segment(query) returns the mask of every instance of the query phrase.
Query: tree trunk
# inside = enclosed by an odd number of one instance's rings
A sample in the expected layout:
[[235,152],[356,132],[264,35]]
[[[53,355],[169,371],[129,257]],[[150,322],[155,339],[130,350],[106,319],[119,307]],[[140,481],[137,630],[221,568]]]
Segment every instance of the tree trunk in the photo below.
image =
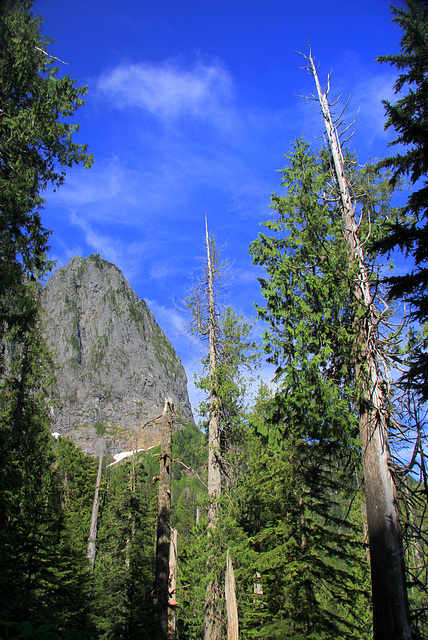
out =
[[394,483],[389,466],[389,452],[387,428],[387,410],[382,391],[383,385],[376,357],[376,339],[379,316],[370,289],[370,282],[366,267],[362,242],[359,237],[354,208],[346,179],[342,154],[337,132],[332,120],[327,94],[322,92],[312,54],[308,58],[310,71],[314,78],[334,164],[334,174],[340,195],[344,234],[348,252],[350,270],[355,279],[351,292],[358,304],[358,310],[361,314],[356,313],[355,328],[356,380],[359,393],[359,419],[368,524],[372,587],[374,640],[406,640],[413,637],[410,627],[404,569],[403,552]]
[[209,446],[208,469],[208,488],[209,504],[208,527],[213,529],[216,525],[218,517],[218,500],[221,494],[220,457],[220,434],[218,400],[216,384],[217,350],[217,321],[214,294],[214,277],[211,258],[210,242],[208,234],[207,219],[206,222],[207,273],[208,287],[209,331],[209,370],[210,386],[209,409],[209,435],[208,442]]
[[[262,596],[264,595],[262,583],[260,581],[262,577],[260,573],[261,572],[256,571],[254,575],[253,592],[255,597],[256,596]],[[254,604],[258,604],[262,603],[262,599],[254,597],[253,602]]]
[[168,640],[175,640],[176,636],[176,612],[177,602],[176,598],[177,580],[177,530],[173,529],[171,533],[169,565],[169,590],[168,613]]
[[172,432],[173,419],[172,415],[173,409],[172,400],[168,398],[165,402],[165,406],[161,421],[161,445],[158,499],[157,541],[156,548],[155,581],[156,600],[155,605],[155,632],[157,640],[168,640],[168,612],[169,590],[169,561],[171,494]]
[[89,561],[90,569],[92,571],[94,566],[96,550],[97,521],[99,506],[99,490],[101,482],[103,457],[103,449],[101,449],[100,453],[98,470],[94,495],[92,512],[90,528],[90,532],[88,540],[87,553],[87,557]]
[[226,565],[225,590],[225,594],[227,617],[228,640],[238,640],[239,634],[238,614],[236,596],[236,588],[233,567],[231,559],[230,550],[227,550]]
[[215,575],[207,584],[205,599],[205,609],[204,636],[205,640],[220,640],[222,619],[221,612],[221,588],[216,560],[215,545],[215,530],[218,520],[219,500],[221,493],[220,456],[220,435],[218,401],[215,378],[217,361],[217,323],[214,293],[214,276],[212,266],[210,244],[206,219],[207,278],[208,289],[209,337],[209,369],[210,387],[209,406],[208,463],[208,543],[207,574]]

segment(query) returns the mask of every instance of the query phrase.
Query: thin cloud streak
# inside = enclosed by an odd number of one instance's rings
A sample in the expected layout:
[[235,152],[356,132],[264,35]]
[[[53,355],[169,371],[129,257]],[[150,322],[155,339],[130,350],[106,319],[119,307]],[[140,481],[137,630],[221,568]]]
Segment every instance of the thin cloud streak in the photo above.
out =
[[86,244],[100,254],[106,260],[115,264],[119,264],[122,262],[121,257],[121,252],[117,250],[113,238],[95,231],[84,219],[79,217],[76,213],[71,213],[70,220],[72,224],[77,226],[83,232]]

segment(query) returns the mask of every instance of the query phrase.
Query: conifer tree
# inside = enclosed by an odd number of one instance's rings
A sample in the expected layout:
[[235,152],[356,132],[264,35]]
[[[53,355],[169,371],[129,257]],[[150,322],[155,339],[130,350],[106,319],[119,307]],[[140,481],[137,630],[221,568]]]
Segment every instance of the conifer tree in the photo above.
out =
[[205,368],[197,385],[208,393],[208,400],[201,404],[201,414],[207,416],[208,428],[208,479],[207,488],[208,498],[207,521],[208,548],[204,632],[205,640],[220,640],[223,636],[223,581],[226,549],[222,547],[218,527],[220,519],[222,487],[229,477],[225,454],[236,435],[239,422],[242,418],[244,383],[241,373],[243,368],[251,368],[255,361],[254,344],[250,337],[251,327],[229,307],[223,308],[220,300],[224,295],[224,283],[223,279],[226,263],[222,262],[213,236],[209,235],[206,221],[206,257],[203,276],[194,285],[186,301],[192,315],[190,326],[191,332],[202,341],[208,343],[208,352],[203,362]]
[[170,557],[171,525],[170,526],[171,510],[172,468],[172,440],[174,404],[171,398],[166,398],[160,425],[161,432],[160,453],[160,464],[158,480],[158,503],[155,574],[155,587],[156,591],[155,602],[155,611],[156,639],[161,640],[172,640],[169,625],[169,585],[170,569],[169,565]]
[[[414,259],[414,267],[409,274],[390,276],[387,280],[390,286],[389,295],[391,299],[403,299],[410,303],[411,317],[421,324],[428,322],[428,184],[427,179],[428,165],[428,4],[425,0],[405,0],[404,6],[391,7],[394,22],[402,28],[401,50],[399,54],[383,55],[378,58],[378,62],[390,64],[400,71],[394,87],[398,97],[396,102],[383,101],[387,118],[385,129],[393,128],[398,136],[389,146],[403,145],[404,149],[380,162],[378,166],[392,169],[392,184],[405,177],[409,177],[413,190],[401,212],[389,220],[388,233],[376,247],[384,253],[397,248]],[[422,336],[410,360],[410,368],[405,377],[409,385],[420,394],[423,400],[428,400],[428,361],[426,336]]]
[[393,635],[404,640],[414,637],[410,624],[406,584],[402,536],[398,510],[396,485],[391,469],[388,426],[393,421],[388,386],[390,361],[389,342],[380,347],[380,328],[383,318],[376,292],[378,283],[373,283],[372,269],[374,263],[367,263],[365,252],[366,239],[361,233],[361,223],[357,217],[358,197],[347,178],[339,132],[340,118],[333,121],[329,99],[330,77],[328,79],[326,91],[322,91],[312,53],[307,56],[309,73],[314,76],[317,92],[317,97],[326,129],[328,149],[331,155],[331,174],[336,188],[350,275],[350,294],[353,299],[354,359],[362,459],[364,477],[371,566],[374,640],[386,639]]
[[[2,457],[0,476],[0,581],[2,592],[2,621],[16,623],[32,620],[39,615],[43,606],[37,594],[37,583],[45,553],[50,553],[43,548],[43,538],[50,530],[49,516],[45,503],[50,492],[49,468],[53,460],[51,438],[49,431],[49,409],[45,394],[46,375],[49,361],[41,362],[43,343],[41,336],[34,330],[27,333],[25,342],[17,344],[8,358],[8,377],[0,383],[0,433]],[[11,335],[11,344],[14,344],[14,335]]]
[[248,466],[246,472],[240,476],[237,494],[236,518],[245,535],[236,536],[237,576],[243,637],[284,638],[355,638],[368,640],[371,636],[369,572],[360,528],[350,520],[347,510],[354,489],[347,473],[340,469],[340,448],[299,439],[292,436],[286,437],[276,446],[270,445],[267,436],[252,434],[248,440],[248,448],[243,454]]
[[94,567],[94,587],[91,617],[100,640],[127,638],[131,640],[152,640],[157,634],[153,624],[153,598],[155,565],[156,524],[157,502],[157,486],[151,481],[159,472],[159,457],[153,457],[153,449],[146,453],[135,454],[135,460],[127,460],[108,469],[107,486],[100,506],[96,561]]
[[199,337],[208,340],[208,390],[209,394],[208,405],[208,517],[209,553],[207,561],[207,569],[208,581],[206,589],[205,608],[205,640],[221,640],[222,631],[221,588],[220,576],[215,561],[216,556],[215,531],[219,518],[219,513],[221,490],[220,414],[220,403],[217,380],[217,369],[218,355],[220,348],[220,328],[219,323],[220,313],[217,300],[219,283],[222,267],[217,249],[212,236],[208,235],[208,228],[206,219],[206,256],[204,280],[196,285],[192,294],[186,303],[191,310],[193,318],[193,330]]
[[57,547],[58,551],[52,567],[55,587],[55,600],[54,605],[61,613],[64,637],[94,638],[95,630],[90,619],[92,581],[88,569],[86,557],[87,534],[91,515],[91,505],[96,472],[96,461],[90,456],[84,454],[78,446],[65,437],[59,437],[54,448],[54,464],[51,470],[56,496],[55,507],[59,520]]
[[[72,138],[80,126],[67,121],[84,102],[85,88],[78,88],[69,76],[58,77],[59,71],[57,60],[49,55],[48,48],[51,41],[41,35],[41,18],[32,16],[32,0],[6,0],[0,3],[0,235],[0,336],[1,340],[8,324],[26,325],[29,321],[28,307],[20,308],[20,303],[25,297],[24,280],[41,278],[52,266],[47,257],[49,232],[43,226],[40,215],[43,203],[42,192],[50,184],[56,187],[64,182],[66,168],[81,162],[90,167],[93,158],[86,153],[86,146],[75,143]],[[0,368],[3,364],[4,345],[0,357]]]
[[[53,626],[63,635],[76,633],[83,638],[84,612],[86,606],[83,591],[86,585],[82,561],[84,556],[85,534],[79,550],[76,532],[68,538],[63,508],[63,482],[58,470],[54,470],[53,438],[50,433],[51,409],[50,401],[54,381],[50,356],[38,325],[27,331],[24,338],[17,339],[18,328],[7,333],[11,347],[8,356],[7,374],[0,383],[0,444],[2,452],[2,462],[0,476],[0,584],[2,607],[1,619],[2,634],[9,638],[20,637],[20,633],[41,634]],[[26,285],[36,290],[36,283]]]
[[[341,442],[358,453],[358,430],[361,438],[370,538],[375,624],[375,638],[387,638],[392,633],[401,638],[411,637],[407,614],[407,604],[397,508],[389,461],[387,425],[390,409],[387,379],[383,368],[388,359],[388,340],[383,344],[379,325],[388,318],[388,308],[382,312],[375,306],[376,290],[373,286],[373,270],[366,264],[362,250],[366,234],[379,232],[382,228],[378,223],[387,212],[390,195],[386,181],[376,177],[369,166],[357,172],[351,157],[346,157],[347,175],[332,170],[333,160],[328,152],[316,158],[302,141],[298,141],[289,159],[290,164],[283,172],[283,185],[287,191],[287,197],[272,196],[273,207],[279,214],[277,219],[263,224],[273,233],[261,234],[251,248],[255,262],[265,267],[268,277],[260,279],[267,306],[259,308],[259,315],[271,325],[265,336],[266,350],[271,361],[277,365],[277,381],[282,387],[272,403],[273,425],[295,426],[295,435],[323,441]],[[340,181],[353,187],[344,194],[338,193]],[[358,230],[355,225],[355,206],[359,207],[360,221]],[[344,219],[344,196],[351,207]],[[280,437],[281,429],[273,431]]]
[[49,40],[41,35],[41,19],[33,16],[31,0],[6,0],[0,3],[0,407],[0,434],[3,462],[0,474],[0,578],[3,598],[2,621],[8,628],[6,636],[13,637],[18,625],[27,625],[27,634],[37,635],[36,627],[45,629],[49,620],[63,635],[70,615],[60,597],[61,590],[55,585],[59,575],[67,576],[64,582],[72,583],[73,565],[63,548],[61,537],[63,526],[58,500],[59,492],[51,466],[53,461],[52,440],[49,430],[51,411],[49,399],[54,395],[51,359],[41,334],[39,292],[36,281],[44,276],[52,266],[47,257],[48,232],[41,223],[42,193],[48,185],[59,186],[64,182],[65,168],[81,162],[89,166],[92,160],[85,147],[72,141],[78,125],[69,123],[68,119],[83,102],[84,89],[78,89],[67,75],[59,79],[55,59],[48,54]]

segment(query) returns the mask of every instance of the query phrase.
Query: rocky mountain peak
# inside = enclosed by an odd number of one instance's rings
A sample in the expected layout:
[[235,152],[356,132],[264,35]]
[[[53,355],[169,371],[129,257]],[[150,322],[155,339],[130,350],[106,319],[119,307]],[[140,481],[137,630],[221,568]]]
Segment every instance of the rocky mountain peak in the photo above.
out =
[[58,405],[55,411],[55,430],[70,437],[89,453],[96,453],[102,445],[112,454],[130,445],[149,446],[158,442],[157,422],[146,423],[162,413],[165,397],[170,396],[174,402],[177,421],[193,421],[187,390],[187,379],[179,358],[172,345],[159,326],[144,300],[140,300],[118,268],[102,259],[100,255],[92,255],[84,259],[79,256],[73,257],[67,265],[56,270],[46,284],[42,295],[46,332],[54,353],[58,385]]

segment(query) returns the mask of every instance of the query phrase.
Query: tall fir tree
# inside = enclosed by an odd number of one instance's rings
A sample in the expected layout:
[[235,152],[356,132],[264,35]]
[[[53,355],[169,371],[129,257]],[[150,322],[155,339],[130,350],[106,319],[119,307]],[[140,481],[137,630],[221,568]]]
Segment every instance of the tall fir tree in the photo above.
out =
[[[52,41],[41,35],[42,19],[32,14],[33,1],[29,0],[4,0],[0,5],[0,261],[0,339],[11,324],[24,326],[32,319],[25,302],[25,280],[41,278],[52,266],[47,257],[49,232],[44,227],[41,220],[43,200],[42,193],[50,183],[56,188],[64,182],[66,168],[78,163],[90,166],[92,159],[85,146],[72,141],[79,128],[79,124],[71,124],[69,120],[84,102],[83,97],[87,88],[78,88],[69,76],[60,77],[56,59],[49,55],[48,48]],[[2,367],[5,347],[2,343],[0,366]]]
[[[295,425],[297,435],[320,441],[341,442],[357,454],[361,451],[364,473],[370,540],[375,638],[387,638],[393,628],[398,637],[410,637],[403,567],[397,558],[402,558],[399,522],[389,461],[387,424],[391,417],[391,407],[388,397],[388,371],[384,369],[389,357],[390,341],[381,337],[380,325],[388,319],[388,308],[382,311],[376,307],[375,264],[366,264],[362,250],[366,234],[382,232],[381,220],[389,211],[390,190],[386,180],[376,176],[371,166],[358,171],[351,156],[345,158],[346,171],[337,178],[329,152],[314,156],[303,142],[298,141],[283,174],[283,185],[287,191],[287,197],[273,196],[273,207],[279,214],[277,218],[263,224],[273,233],[260,235],[251,248],[256,263],[265,266],[267,277],[260,280],[267,306],[259,308],[259,315],[270,323],[265,335],[266,349],[272,362],[277,365],[277,381],[281,386],[272,403],[274,425]],[[344,211],[343,198],[349,200],[349,226]],[[361,219],[357,230],[354,226],[357,207]],[[349,186],[338,194],[338,183]],[[281,438],[281,428],[273,431]]]
[[58,488],[52,468],[53,456],[50,426],[53,390],[51,361],[40,327],[39,289],[37,283],[52,266],[47,255],[49,233],[41,222],[42,192],[51,183],[55,188],[63,183],[66,168],[81,162],[89,166],[92,160],[85,147],[72,141],[79,127],[67,121],[83,102],[84,89],[77,88],[68,75],[60,78],[55,60],[47,51],[50,41],[41,35],[41,18],[33,17],[31,0],[4,0],[0,5],[0,395],[0,434],[3,462],[0,477],[0,565],[2,592],[2,623],[9,638],[25,634],[35,636],[54,632],[65,635],[67,624],[74,624],[59,597],[61,590],[56,583],[60,574],[67,580],[72,580],[73,569],[61,542],[62,522]]
[[[82,532],[80,522],[85,519],[84,508],[77,514],[71,498],[74,482],[69,473],[67,495],[58,457],[56,464],[50,427],[52,406],[51,401],[54,380],[52,362],[38,324],[17,341],[16,337],[17,328],[9,332],[11,349],[9,353],[7,375],[0,383],[0,446],[2,453],[0,481],[0,576],[2,611],[0,618],[1,634],[9,638],[48,636],[55,633],[67,637],[84,637],[89,628],[85,630],[88,586],[86,578],[85,547],[86,532]],[[31,283],[33,290],[37,288],[36,283]],[[80,525],[80,547],[78,529]]]

